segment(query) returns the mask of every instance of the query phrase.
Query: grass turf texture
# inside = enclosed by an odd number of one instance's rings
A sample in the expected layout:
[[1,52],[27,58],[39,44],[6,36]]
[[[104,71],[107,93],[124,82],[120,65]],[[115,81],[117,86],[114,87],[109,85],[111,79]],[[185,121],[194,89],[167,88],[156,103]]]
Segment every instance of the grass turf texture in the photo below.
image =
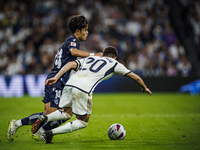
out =
[[[14,141],[10,142],[5,138],[9,120],[14,119],[19,119],[27,116],[33,113],[43,111],[43,103],[41,102],[41,98],[32,98],[28,97],[18,98],[0,98],[0,146],[0,150],[5,150],[26,149],[31,150],[40,149],[44,150],[46,149],[50,150],[73,149],[93,149],[91,150],[100,149],[111,149],[115,150],[119,149],[156,150],[200,150],[200,95],[192,96],[188,94],[156,93],[152,96],[142,93],[136,93],[132,94],[128,93],[118,94],[93,94],[93,111],[87,128],[73,132],[74,133],[63,134],[54,136],[53,144],[47,144],[43,141],[34,141],[31,137],[31,126],[20,127],[14,136]],[[124,140],[110,140],[107,135],[107,130],[112,123],[121,123],[125,128],[127,133]],[[75,116],[70,119],[74,120]]]

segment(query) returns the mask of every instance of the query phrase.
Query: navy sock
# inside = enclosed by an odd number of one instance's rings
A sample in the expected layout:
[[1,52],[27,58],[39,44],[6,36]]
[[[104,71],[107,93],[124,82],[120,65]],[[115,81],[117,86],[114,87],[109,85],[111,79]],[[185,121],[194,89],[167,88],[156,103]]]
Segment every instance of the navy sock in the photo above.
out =
[[57,121],[51,121],[47,122],[44,126],[41,127],[46,131],[47,130],[49,130],[53,129],[59,126],[66,121],[64,120],[59,120]]
[[21,119],[22,125],[31,125],[42,115],[44,115],[44,112],[40,112],[42,113],[35,113],[25,118]]

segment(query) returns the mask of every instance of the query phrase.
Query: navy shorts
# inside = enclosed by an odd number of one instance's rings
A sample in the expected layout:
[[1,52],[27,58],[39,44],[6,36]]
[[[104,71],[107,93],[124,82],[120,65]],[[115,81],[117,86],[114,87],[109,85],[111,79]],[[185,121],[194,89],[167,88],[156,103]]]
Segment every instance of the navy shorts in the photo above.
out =
[[62,94],[62,91],[65,85],[59,80],[54,84],[45,86],[45,93],[44,97],[42,101],[46,104],[46,103],[50,102],[50,107],[53,107],[58,108],[59,102],[60,102],[60,98]]

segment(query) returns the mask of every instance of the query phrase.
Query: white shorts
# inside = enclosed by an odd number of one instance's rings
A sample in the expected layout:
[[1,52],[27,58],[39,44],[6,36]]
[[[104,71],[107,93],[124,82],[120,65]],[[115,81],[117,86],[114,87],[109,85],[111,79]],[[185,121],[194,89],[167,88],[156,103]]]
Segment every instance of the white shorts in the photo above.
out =
[[92,110],[92,95],[89,95],[89,94],[82,91],[76,88],[71,87],[67,86],[65,86],[63,90],[59,105],[60,108],[67,107],[72,107],[72,112],[77,115],[82,115],[91,114]]

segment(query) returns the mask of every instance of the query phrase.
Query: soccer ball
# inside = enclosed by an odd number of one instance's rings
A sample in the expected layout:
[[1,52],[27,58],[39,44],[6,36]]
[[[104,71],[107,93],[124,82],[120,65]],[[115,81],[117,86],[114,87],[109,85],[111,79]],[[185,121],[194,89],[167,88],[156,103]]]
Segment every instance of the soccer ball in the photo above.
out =
[[125,129],[121,124],[115,123],[116,124],[113,124],[109,127],[108,131],[108,135],[111,140],[120,140],[124,139],[124,138],[126,134],[126,130]]

